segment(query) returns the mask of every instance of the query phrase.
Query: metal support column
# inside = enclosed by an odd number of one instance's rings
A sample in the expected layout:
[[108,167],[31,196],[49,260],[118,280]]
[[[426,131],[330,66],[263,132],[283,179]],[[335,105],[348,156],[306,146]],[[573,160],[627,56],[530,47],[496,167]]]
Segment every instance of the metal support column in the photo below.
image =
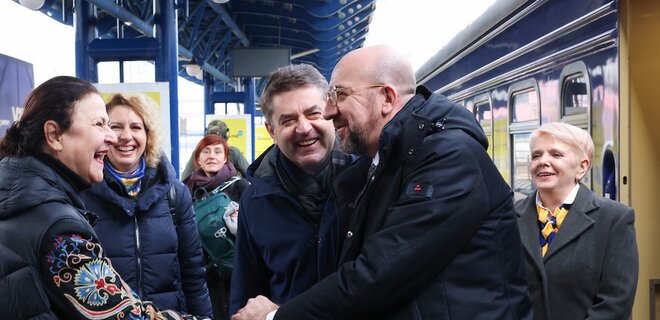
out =
[[212,95],[215,91],[215,82],[213,77],[205,77],[204,84],[203,82],[204,88],[204,114],[206,115],[215,114],[215,102],[217,102],[212,99]]
[[161,44],[161,49],[156,60],[156,81],[163,82],[169,82],[170,113],[171,153],[171,161],[176,173],[179,178],[179,121],[178,98],[178,44],[177,21],[177,14],[174,5],[174,1],[168,0],[156,0],[158,9],[156,17],[156,38]]
[[244,107],[245,113],[250,114],[250,124],[252,128],[251,143],[251,151],[252,159],[247,159],[251,162],[254,161],[255,153],[255,135],[254,131],[255,125],[255,116],[256,96],[255,83],[254,78],[250,77],[246,77],[244,80],[244,88],[246,96]]
[[96,62],[92,59],[88,53],[88,46],[90,42],[94,40],[94,27],[90,22],[94,16],[93,11],[93,6],[88,1],[82,0],[76,0],[75,21],[75,60],[76,76],[94,83],[98,82],[98,70],[96,66]]

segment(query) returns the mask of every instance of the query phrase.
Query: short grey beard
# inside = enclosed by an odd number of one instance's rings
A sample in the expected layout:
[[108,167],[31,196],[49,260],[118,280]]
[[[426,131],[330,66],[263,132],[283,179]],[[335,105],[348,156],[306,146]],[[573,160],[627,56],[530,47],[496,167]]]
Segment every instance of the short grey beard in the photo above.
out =
[[340,140],[340,144],[343,151],[350,154],[366,155],[368,150],[366,142],[364,140],[362,135],[360,133],[362,132],[355,132],[348,129],[348,135],[346,140]]

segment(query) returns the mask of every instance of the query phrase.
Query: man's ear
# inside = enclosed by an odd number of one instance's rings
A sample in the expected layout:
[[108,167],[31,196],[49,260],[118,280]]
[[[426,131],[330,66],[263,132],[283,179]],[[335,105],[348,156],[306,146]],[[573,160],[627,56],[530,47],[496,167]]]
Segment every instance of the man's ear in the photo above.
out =
[[384,85],[382,89],[385,97],[385,99],[382,104],[381,112],[384,116],[388,115],[395,110],[396,104],[395,104],[398,100],[399,95],[397,90],[393,87],[389,85]]
[[62,151],[63,147],[60,130],[59,124],[53,120],[49,120],[44,123],[44,129],[45,141],[49,149],[59,152]]
[[271,126],[268,120],[265,121],[265,126],[274,144],[276,143],[275,138],[274,128]]

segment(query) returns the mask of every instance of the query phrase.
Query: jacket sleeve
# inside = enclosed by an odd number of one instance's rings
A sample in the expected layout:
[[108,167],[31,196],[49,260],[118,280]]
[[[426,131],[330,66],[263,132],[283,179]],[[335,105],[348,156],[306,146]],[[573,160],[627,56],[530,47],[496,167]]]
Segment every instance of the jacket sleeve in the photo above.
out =
[[178,259],[181,266],[181,270],[182,288],[184,293],[189,314],[198,315],[212,316],[212,309],[205,277],[205,265],[204,258],[198,231],[195,220],[192,204],[192,199],[189,190],[179,181],[175,181],[176,196],[177,224],[176,228],[178,239]]
[[[425,141],[424,146],[432,149],[421,151],[421,159],[403,179],[398,200],[388,208],[384,225],[365,241],[357,258],[341,265],[338,270],[299,296],[282,305],[276,314],[275,319],[354,319],[367,318],[379,312],[385,313],[399,308],[413,299],[425,289],[461,251],[489,215],[491,205],[480,165],[474,153],[476,142],[462,133],[450,133],[452,129]],[[376,194],[370,201],[374,203],[381,200]]]
[[634,212],[632,208],[618,204],[604,210],[610,210],[615,216],[609,233],[605,259],[602,263],[603,271],[600,284],[594,300],[594,305],[588,310],[586,319],[628,319],[631,312],[636,290],[639,268],[638,254],[634,226]]
[[182,173],[181,174],[181,178],[182,180],[190,176],[194,170],[194,161],[195,163],[194,157],[194,153],[192,153]]
[[229,314],[230,316],[246,304],[248,299],[260,295],[269,296],[268,276],[267,271],[255,242],[250,231],[249,224],[250,219],[258,219],[258,212],[256,207],[252,206],[252,190],[249,186],[241,197],[239,207],[238,229],[234,251],[233,269],[231,280],[230,303]]
[[151,302],[141,301],[113,268],[109,259],[105,257],[102,247],[87,228],[77,221],[69,219],[63,219],[52,226],[42,241],[40,252],[41,275],[45,285],[49,299],[54,307],[63,313],[64,318],[105,319],[115,319],[121,314],[129,314],[136,319],[149,319],[157,311]]
[[249,163],[242,153],[238,148],[234,147],[230,147],[230,159],[229,159],[234,165],[236,169],[240,172],[241,176],[245,177],[246,176],[246,172],[249,165]]

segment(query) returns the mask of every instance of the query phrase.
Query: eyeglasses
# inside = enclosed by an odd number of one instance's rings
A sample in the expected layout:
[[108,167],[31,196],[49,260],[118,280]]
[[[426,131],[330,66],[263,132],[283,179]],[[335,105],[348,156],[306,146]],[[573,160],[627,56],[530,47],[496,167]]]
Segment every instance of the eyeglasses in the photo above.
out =
[[372,85],[360,87],[355,87],[351,88],[349,87],[341,87],[331,86],[326,94],[326,98],[331,102],[333,106],[337,106],[337,101],[339,95],[349,96],[359,91],[375,88],[381,88],[386,85],[380,84],[375,84],[377,85]]

